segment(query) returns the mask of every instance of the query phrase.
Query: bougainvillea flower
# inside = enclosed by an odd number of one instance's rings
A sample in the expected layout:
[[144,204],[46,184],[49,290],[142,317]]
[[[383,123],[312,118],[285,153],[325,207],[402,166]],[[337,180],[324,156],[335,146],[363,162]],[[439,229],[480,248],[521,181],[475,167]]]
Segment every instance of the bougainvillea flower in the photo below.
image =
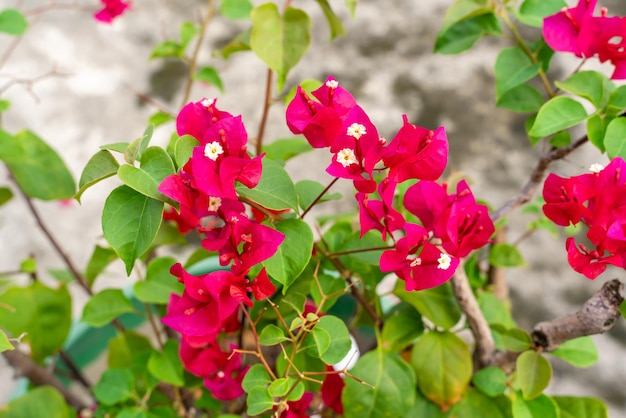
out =
[[406,222],[402,214],[393,208],[393,198],[396,184],[385,178],[379,185],[378,190],[382,200],[374,200],[370,199],[368,194],[364,193],[357,193],[356,197],[359,207],[359,217],[361,229],[361,237],[367,232],[373,229],[382,232],[382,239],[386,241],[388,233],[403,229]]
[[342,126],[342,130],[331,146],[330,150],[334,155],[331,163],[326,170],[331,176],[353,180],[356,189],[361,192],[368,193],[375,191],[376,184],[372,177],[372,173],[375,166],[381,159],[384,140],[379,136],[376,128],[372,123],[367,115],[360,106],[355,106],[348,114]]
[[281,413],[280,418],[309,418],[310,415],[306,412],[313,398],[313,393],[309,392],[305,392],[299,400],[295,401],[291,401],[287,402],[288,408]]
[[[331,373],[327,374],[320,388],[323,404],[332,409],[338,414],[343,414],[343,406],[341,398],[342,392],[345,385],[344,379],[340,373]],[[332,366],[327,366],[326,370],[333,370]]]
[[610,264],[619,267],[624,267],[623,255],[602,255],[597,249],[589,250],[582,244],[576,244],[574,238],[571,237],[566,240],[567,258],[570,265],[574,270],[584,275],[589,279],[593,280],[606,270],[607,265]]
[[298,85],[296,95],[289,104],[286,111],[286,119],[289,129],[295,134],[303,134],[313,148],[323,148],[331,146],[336,137],[340,134],[342,123],[348,113],[356,104],[354,97],[337,82],[333,77],[329,76],[321,87],[311,93],[320,101],[315,101]]
[[447,165],[448,155],[448,142],[444,127],[440,127],[434,131],[410,124],[406,115],[403,115],[403,126],[386,147],[382,156],[385,166],[389,168],[389,178],[397,184],[409,179],[437,180],[441,175]]
[[210,126],[223,119],[233,117],[230,113],[219,110],[216,106],[216,99],[210,100],[205,98],[197,102],[193,102],[189,103],[182,108],[177,116],[176,123],[177,132],[179,136],[190,135],[199,141],[203,145],[202,141],[205,133]]
[[255,187],[260,180],[262,169],[261,159],[263,155],[252,158],[247,154],[247,134],[240,116],[218,120],[204,132],[200,146],[194,148],[191,160],[196,186],[200,190],[209,196],[232,199],[236,200],[235,181],[239,182],[249,188]]
[[94,14],[94,18],[99,21],[105,23],[111,23],[117,17],[123,14],[130,6],[129,2],[126,2],[122,0],[101,0],[104,6],[104,8]]
[[441,285],[451,278],[459,264],[459,259],[451,256],[440,250],[435,246],[427,241],[428,237],[428,231],[418,224],[406,223],[405,227],[406,235],[397,242],[395,249],[383,252],[380,261],[380,269],[384,272],[393,272],[406,282],[405,287],[407,291],[427,289]]
[[600,62],[610,61],[614,68],[613,74],[611,75],[611,79],[626,79],[626,19],[623,17],[602,17],[596,19],[596,26],[599,28],[596,30],[594,43]]
[[558,225],[565,226],[572,224],[577,224],[583,216],[588,216],[589,211],[584,204],[587,200],[595,194],[594,190],[587,186],[577,178],[563,178],[551,172],[544,182],[543,197],[546,202],[543,207],[543,212],[547,217]]
[[251,267],[269,258],[275,253],[285,237],[283,233],[249,219],[243,214],[231,213],[225,221],[226,225],[222,231],[227,231],[227,240],[216,240],[207,230],[207,239],[202,241],[203,247],[210,251],[219,251],[219,260],[221,265],[227,265],[232,261],[231,272],[238,275],[245,275]]
[[[223,330],[224,326],[238,311],[241,302],[250,302],[240,296],[241,292],[230,290],[234,286],[241,286],[237,281],[237,277],[228,271],[215,271],[204,275],[194,276],[185,271],[178,262],[171,269],[171,274],[177,277],[186,286],[182,296],[173,295],[168,305],[167,314],[162,318],[162,322],[169,327],[185,335],[194,336],[214,336]],[[234,297],[233,292],[238,298]]]
[[216,399],[225,401],[235,399],[244,394],[241,382],[250,366],[242,366],[241,353],[232,351],[238,347],[231,344],[231,351],[226,353],[220,351],[219,347],[215,348],[220,353],[214,353],[214,359],[217,370],[213,375],[205,376],[204,385]]
[[598,35],[600,28],[596,19],[593,15],[597,0],[579,0],[577,6],[572,8],[564,8],[559,12],[544,19],[543,26],[543,37],[547,44],[555,51],[568,52],[574,53],[577,57],[583,57],[587,58],[592,56],[596,53],[595,46],[595,39]]
[[198,377],[212,376],[218,372],[220,368],[219,364],[223,363],[223,357],[228,353],[223,353],[219,347],[218,343],[214,340],[210,340],[205,344],[200,345],[192,344],[187,336],[183,335],[180,344],[179,355],[186,370]]
[[434,236],[441,240],[441,244],[448,254],[458,257],[465,257],[472,251],[485,245],[495,231],[495,227],[488,213],[488,208],[484,205],[477,204],[470,188],[464,180],[457,183],[457,194],[447,195],[446,186],[423,180],[412,186],[407,191],[404,198],[404,204],[407,210],[417,216],[426,228],[434,233]]

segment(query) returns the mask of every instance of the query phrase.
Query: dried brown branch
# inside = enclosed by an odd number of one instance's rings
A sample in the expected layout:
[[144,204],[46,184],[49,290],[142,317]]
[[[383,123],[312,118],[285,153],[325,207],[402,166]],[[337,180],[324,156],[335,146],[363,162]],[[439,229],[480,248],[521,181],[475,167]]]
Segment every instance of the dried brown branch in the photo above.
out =
[[[548,321],[541,322],[535,325],[531,334],[534,346],[548,352],[556,349],[560,344],[579,337],[605,333],[612,329],[621,315],[619,308],[624,299],[622,295],[624,285],[616,278],[605,283],[600,290],[587,300],[579,311]],[[489,364],[500,367],[507,371],[514,371],[516,359],[522,353],[507,351],[495,353]]]
[[474,355],[478,368],[484,367],[490,362],[495,350],[495,345],[489,325],[480,309],[479,305],[469,284],[468,278],[465,273],[463,263],[460,263],[451,281],[454,294],[466,318],[474,337],[476,346]]
[[15,371],[17,376],[23,376],[28,378],[33,385],[37,386],[48,385],[54,387],[65,399],[68,404],[80,410],[90,407],[87,403],[73,393],[52,373],[43,367],[37,364],[27,355],[16,349],[17,350],[5,351],[2,353],[9,364]]

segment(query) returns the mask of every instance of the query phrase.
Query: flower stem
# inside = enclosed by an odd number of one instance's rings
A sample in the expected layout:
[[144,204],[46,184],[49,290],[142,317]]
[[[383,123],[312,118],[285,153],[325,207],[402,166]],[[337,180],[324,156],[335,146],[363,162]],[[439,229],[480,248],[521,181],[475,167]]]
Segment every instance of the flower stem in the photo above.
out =
[[272,70],[268,68],[267,72],[265,93],[263,106],[263,110],[256,139],[256,145],[255,143],[257,157],[262,153],[262,147],[265,130],[269,113],[269,109],[271,105],[272,77]]
[[304,211],[301,215],[299,219],[303,219],[308,212],[315,206],[330,189],[339,179],[340,178],[335,177],[324,189],[314,200]]

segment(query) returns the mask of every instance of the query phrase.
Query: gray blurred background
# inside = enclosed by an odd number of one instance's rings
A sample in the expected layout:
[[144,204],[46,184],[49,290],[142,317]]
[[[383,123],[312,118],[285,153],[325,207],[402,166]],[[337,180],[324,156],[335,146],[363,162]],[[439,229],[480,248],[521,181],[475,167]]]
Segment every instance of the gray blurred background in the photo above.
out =
[[[327,23],[314,0],[294,0],[292,6],[305,9],[313,19],[312,48],[288,77],[287,88],[306,78],[324,79],[330,73],[352,92],[383,135],[390,139],[400,126],[404,112],[412,123],[432,129],[444,125],[450,142],[449,172],[460,172],[470,181],[477,197],[497,208],[514,195],[527,179],[542,145],[531,149],[523,130],[524,116],[495,108],[493,67],[497,54],[506,41],[484,38],[470,51],[457,56],[433,55],[432,48],[450,0],[361,1],[352,20],[341,0],[329,1],[345,24],[347,35],[330,44]],[[0,87],[11,77],[30,79],[55,70],[61,75],[44,79],[31,86],[15,85],[5,95],[13,105],[3,116],[3,128],[10,132],[30,128],[60,153],[76,177],[101,144],[133,140],[141,135],[154,108],[138,99],[137,92],[148,95],[175,113],[180,108],[186,67],[174,60],[148,60],[153,46],[177,35],[181,22],[198,22],[205,1],[181,0],[134,0],[132,10],[110,25],[97,23],[87,10],[55,9],[31,17],[33,23],[0,72]],[[611,270],[592,282],[573,272],[567,264],[563,236],[558,239],[540,231],[520,244],[527,266],[506,271],[517,322],[527,330],[535,324],[575,310],[609,278],[625,279],[622,271]],[[242,115],[251,137],[258,129],[264,92],[266,72],[264,64],[251,53],[234,54],[227,62],[211,55],[246,26],[217,17],[209,24],[206,47],[202,50],[200,64],[216,66],[224,82],[225,95],[213,87],[197,85],[191,99],[218,97],[219,108]],[[600,352],[600,362],[586,369],[577,369],[555,358],[554,376],[548,393],[596,396],[609,402],[611,418],[626,417],[626,328],[622,320],[610,334],[594,337]],[[118,182],[110,179],[84,193],[81,204],[36,203],[46,222],[79,267],[85,267],[95,242],[102,243],[100,217],[105,196]],[[15,270],[30,253],[36,257],[42,279],[52,280],[45,269],[64,267],[41,233],[19,196],[0,208],[0,272]],[[287,165],[295,180],[314,178],[326,183],[327,151],[307,153]],[[551,168],[560,175],[583,173],[592,162],[607,162],[592,146],[586,146]],[[271,109],[267,139],[288,136],[282,102]],[[96,283],[96,288],[129,285],[120,263],[116,263]],[[509,241],[515,241],[534,217],[517,212],[510,216]],[[550,75],[563,78],[579,65],[573,57],[555,58]],[[0,403],[12,393],[12,374],[0,357]],[[15,7],[26,10],[51,4],[47,1],[0,0],[0,8]],[[618,0],[600,0],[612,14],[626,14],[626,5]],[[156,130],[155,143],[165,145],[174,127],[171,123]],[[13,38],[0,34],[0,57],[11,45]],[[76,290],[73,315],[79,316],[83,300]],[[96,11],[96,0],[71,3]],[[610,73],[610,68],[591,62],[584,67]],[[9,183],[4,167],[0,171],[0,186]],[[328,206],[319,213],[335,211],[338,207]],[[353,205],[350,195],[340,205]]]

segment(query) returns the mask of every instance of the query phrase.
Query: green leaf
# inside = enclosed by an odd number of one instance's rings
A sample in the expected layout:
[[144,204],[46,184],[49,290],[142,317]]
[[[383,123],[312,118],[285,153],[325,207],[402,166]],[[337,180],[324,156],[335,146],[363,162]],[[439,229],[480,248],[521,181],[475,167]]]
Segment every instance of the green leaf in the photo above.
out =
[[490,6],[488,0],[457,0],[447,9],[441,29],[441,33],[447,30],[455,24],[467,19],[487,13],[494,10]]
[[587,118],[587,114],[582,104],[575,100],[568,97],[558,96],[551,99],[542,106],[538,113],[534,123],[529,133],[530,137],[542,138],[568,128],[574,126],[583,121]]
[[348,9],[350,12],[352,18],[356,17],[355,16],[355,11],[359,0],[345,0],[345,4]]
[[116,174],[119,167],[119,163],[108,150],[100,150],[90,158],[83,170],[80,177],[79,184],[79,189],[74,198],[79,202],[81,197],[85,190],[102,180],[112,176]]
[[160,257],[150,261],[147,268],[145,280],[136,282],[134,286],[134,293],[137,299],[144,303],[167,304],[172,293],[180,295],[183,293],[184,285],[178,282],[177,278],[170,274],[170,268],[177,262],[173,257]]
[[0,418],[18,418],[35,417],[58,418],[68,418],[75,417],[76,413],[67,405],[62,395],[51,386],[41,386],[32,389],[23,395],[5,404],[0,410]]
[[132,165],[135,161],[140,160],[143,152],[148,146],[153,134],[154,129],[154,125],[148,125],[143,134],[142,137],[136,139],[129,144],[124,150],[124,158],[127,163]]
[[519,352],[529,349],[532,344],[532,340],[529,334],[524,330],[517,328],[509,328],[497,323],[492,323],[490,325],[497,348],[504,350]]
[[495,65],[496,91],[496,99],[500,100],[503,94],[516,87],[535,77],[539,72],[541,64],[533,62],[526,54],[521,47],[517,46],[503,49],[498,56]]
[[189,22],[185,22],[181,24],[180,33],[181,44],[183,51],[187,47],[189,43],[198,32],[199,28],[196,24]]
[[308,142],[302,137],[293,137],[289,138],[277,139],[270,144],[264,146],[263,150],[266,154],[266,158],[277,161],[287,161],[292,158],[299,155],[312,150],[312,148]]
[[626,301],[623,301],[620,305],[619,310],[620,308],[620,312],[625,319],[626,317]]
[[155,377],[160,380],[171,384],[180,387],[184,385],[183,372],[183,366],[178,353],[178,342],[172,339],[170,339],[165,342],[162,352],[153,352],[148,362],[147,366],[150,373]]
[[184,54],[184,49],[182,45],[175,41],[171,40],[167,40],[159,44],[153,49],[149,59],[162,58],[178,58]]
[[313,234],[310,227],[306,222],[296,219],[287,219],[274,224],[274,228],[285,235],[285,239],[273,256],[262,263],[266,268],[269,275],[283,285],[283,294],[305,268],[311,258],[314,240]]
[[11,106],[11,102],[7,100],[1,99],[0,100],[0,113],[7,111],[10,107]]
[[604,145],[606,152],[610,159],[617,157],[626,158],[626,141],[624,140],[626,137],[626,118],[618,117],[611,121],[606,128],[604,139]]
[[246,402],[248,407],[247,412],[248,415],[253,416],[258,415],[264,412],[273,408],[274,402],[272,397],[267,388],[259,387],[254,387],[248,392],[248,396]]
[[[344,279],[324,274],[318,274],[316,279],[312,280],[310,286],[310,295],[321,312],[326,312],[334,305],[337,300],[345,291],[346,287],[346,283]],[[335,296],[329,297],[332,293]]]
[[176,165],[180,167],[184,166],[191,157],[193,153],[193,149],[197,146],[199,146],[199,142],[195,138],[190,135],[184,135],[177,139],[174,148],[175,157]]
[[96,245],[86,268],[85,277],[89,285],[92,285],[95,280],[99,274],[101,274],[110,263],[118,258],[117,255],[113,249],[107,247],[107,248]]
[[560,412],[560,418],[608,418],[608,411],[606,406],[603,401],[594,398],[586,397],[555,396],[551,399],[555,401],[559,408]]
[[220,6],[220,12],[227,18],[232,20],[236,20],[245,19],[249,18],[251,12],[253,8],[253,4],[248,0],[222,0]]
[[263,329],[260,334],[259,339],[259,344],[266,346],[272,346],[280,343],[289,339],[285,337],[283,330],[277,326],[273,324],[267,324]]
[[[130,330],[126,330],[124,333],[120,333],[109,341],[108,359],[107,362],[108,368],[112,369],[119,368],[130,368],[132,365],[134,360],[139,355],[146,352],[152,352],[153,348],[147,337]],[[145,369],[145,362],[142,367]]]
[[517,18],[524,24],[540,28],[542,27],[544,18],[556,13],[568,5],[564,0],[525,0],[520,7],[518,13],[516,13]]
[[264,366],[259,363],[252,366],[245,375],[245,376],[242,382],[242,387],[245,391],[249,393],[253,389],[257,387],[265,388],[268,387],[272,380]]
[[163,202],[157,201],[141,194],[126,186],[121,186],[113,190],[105,202],[102,217],[102,227],[105,237],[111,246],[125,263],[127,275],[132,271],[135,260],[142,255],[150,246],[156,236],[162,220]]
[[604,140],[606,129],[611,120],[613,120],[613,117],[598,115],[593,115],[588,119],[586,128],[589,141],[592,144],[597,148],[603,153],[605,153]]
[[501,34],[501,30],[499,22],[497,18],[493,13],[489,12],[456,23],[444,32],[443,30],[438,34],[434,50],[436,53],[447,54],[457,54],[469,49],[482,37],[486,35],[497,35]]
[[474,388],[470,388],[465,394],[461,400],[455,404],[451,411],[450,416],[456,418],[476,418],[480,417],[499,418],[511,418],[511,401],[505,396],[501,396],[497,398],[490,398]]
[[544,101],[542,95],[533,87],[526,84],[522,84],[507,91],[501,95],[497,102],[497,107],[508,109],[517,112],[534,112],[539,110]]
[[[325,186],[318,182],[311,180],[301,180],[295,185],[298,196],[299,204],[302,209],[306,210],[324,190]],[[340,199],[341,195],[337,193],[330,194],[326,193],[316,204],[327,201]]]
[[417,341],[412,349],[411,364],[417,377],[417,385],[421,392],[430,400],[443,408],[450,407],[459,400],[469,384],[472,374],[472,361],[469,346],[455,334],[450,332],[440,332],[432,331],[421,336]]
[[220,92],[224,93],[224,87],[221,79],[218,73],[214,67],[203,67],[192,77],[196,81],[200,81],[213,86],[217,87],[220,91]]
[[310,31],[311,23],[309,17],[304,11],[291,7],[287,7],[283,15],[281,16],[276,5],[272,3],[266,3],[253,9],[250,15],[253,25],[250,40],[250,46],[255,54],[271,69],[278,75],[278,92],[282,90],[289,70],[295,66],[308,48],[310,40]]
[[507,388],[507,376],[503,370],[498,367],[492,366],[481,369],[472,376],[472,383],[481,391],[488,396],[495,397],[504,394]]
[[20,271],[31,274],[36,272],[37,268],[37,264],[34,258],[30,257],[21,262],[20,265]]
[[262,161],[263,166],[261,179],[256,187],[252,189],[240,185],[236,187],[237,193],[258,203],[266,208],[275,210],[292,209],[298,212],[298,200],[295,187],[289,175],[281,165],[274,161],[264,158]]
[[67,284],[75,280],[75,277],[70,270],[66,269],[47,269],[48,273],[56,280]]
[[5,332],[1,329],[0,330],[0,353],[4,351],[14,350],[14,347],[9,340]]
[[336,14],[335,14],[327,0],[316,0],[320,6],[327,20],[330,30],[330,40],[332,41],[336,38],[341,36],[345,36],[345,30],[341,21]]
[[100,379],[93,389],[93,393],[98,401],[106,405],[112,405],[131,399],[134,395],[133,390],[135,382],[132,373],[127,369],[109,369],[104,371]]
[[94,327],[101,327],[109,323],[120,315],[134,311],[132,303],[123,293],[122,289],[105,289],[91,297],[83,309],[82,321]]
[[238,52],[247,51],[251,50],[250,45],[251,28],[238,35],[225,46],[222,49],[215,52],[214,55],[219,56],[226,60],[233,54]]
[[309,354],[319,358],[329,365],[340,363],[349,352],[352,346],[352,342],[347,328],[344,322],[340,319],[331,315],[327,315],[320,318],[315,326],[307,336],[302,347],[307,347]]
[[116,418],[149,418],[148,413],[143,408],[139,407],[124,407],[116,416]]
[[516,370],[517,368],[516,380],[521,390],[525,400],[530,400],[536,398],[541,395],[548,385],[552,375],[552,369],[549,362],[540,354],[532,350],[529,350],[522,353],[518,358],[516,362]]
[[24,34],[28,27],[28,22],[25,16],[20,11],[11,8],[7,8],[0,12],[0,33],[4,33],[17,36]]
[[584,336],[575,339],[569,340],[562,344],[555,350],[549,353],[554,355],[577,367],[585,368],[595,364],[598,360],[598,352],[595,344],[592,338],[588,336]]
[[575,73],[562,82],[555,81],[555,85],[560,89],[588,100],[598,109],[603,108],[611,91],[606,91],[605,87],[608,81],[607,77],[600,73],[595,71],[580,71]]
[[114,151],[123,154],[130,144],[126,142],[118,142],[116,143],[102,145],[99,147],[101,150],[105,150]]
[[515,322],[512,317],[509,309],[505,303],[492,293],[485,291],[478,294],[477,299],[481,310],[487,321],[490,325],[499,324],[507,328],[512,328],[516,326]]
[[456,325],[461,318],[462,313],[449,285],[443,285],[430,289],[424,290],[417,292],[408,292],[404,290],[402,282],[398,281],[394,292],[399,298],[412,305],[424,316],[438,326],[445,329],[449,329]]
[[67,286],[61,285],[55,289],[49,288],[39,282],[35,282],[31,285],[24,288],[13,287],[0,294],[0,328],[5,329],[12,337],[17,337],[26,332],[23,340],[29,344],[33,359],[37,362],[41,362],[48,356],[57,353],[65,341],[69,332],[71,323],[71,308],[72,302]]
[[[282,99],[285,105],[288,106],[290,102],[294,99],[297,92],[298,86],[309,95],[315,90],[322,86],[323,82],[319,80],[315,79],[304,79],[297,85],[292,87],[287,94],[284,95]],[[313,148],[309,145],[306,146],[311,150]],[[303,138],[297,137],[299,138],[306,142]]]
[[513,400],[512,406],[513,418],[560,418],[559,413],[558,406],[552,398],[542,394],[535,398],[530,400],[523,397],[518,394]]
[[171,115],[161,111],[157,111],[149,117],[148,122],[150,124],[155,126],[156,127],[168,122],[174,118]]
[[356,377],[373,386],[372,388],[349,378],[344,380],[346,385],[342,394],[342,401],[344,408],[344,418],[351,418],[403,417],[415,402],[415,375],[409,366],[397,355],[386,353],[381,350],[373,350],[362,356],[350,371]]
[[393,353],[398,353],[408,346],[418,337],[424,332],[424,326],[420,315],[411,305],[408,308],[394,312],[394,314],[385,320],[381,336],[381,346],[383,350]]
[[271,383],[268,389],[271,396],[276,397],[281,397],[287,394],[291,386],[288,378],[279,378]]
[[0,129],[0,157],[6,164],[20,186],[28,196],[43,200],[58,200],[71,198],[75,192],[75,183],[72,175],[59,155],[41,139],[31,132],[24,130],[13,136]]
[[607,106],[607,114],[614,116],[618,115],[623,112],[626,108],[626,85],[621,85],[614,90],[609,97],[609,100]]
[[117,172],[118,176],[125,184],[143,195],[168,203],[172,203],[170,199],[166,197],[157,190],[162,181],[168,176],[175,173],[174,164],[170,157],[164,149],[159,147],[148,147],[142,154],[141,164],[140,168],[135,167],[127,164],[120,166]]
[[571,144],[571,136],[569,132],[567,131],[560,131],[553,135],[549,142],[552,147],[559,148],[565,147]]
[[515,267],[524,266],[525,264],[520,252],[512,245],[504,243],[496,243],[491,248],[489,255],[489,261],[491,265],[498,267]]
[[6,187],[0,187],[0,206],[3,205],[12,199],[13,195],[13,193],[10,188]]

